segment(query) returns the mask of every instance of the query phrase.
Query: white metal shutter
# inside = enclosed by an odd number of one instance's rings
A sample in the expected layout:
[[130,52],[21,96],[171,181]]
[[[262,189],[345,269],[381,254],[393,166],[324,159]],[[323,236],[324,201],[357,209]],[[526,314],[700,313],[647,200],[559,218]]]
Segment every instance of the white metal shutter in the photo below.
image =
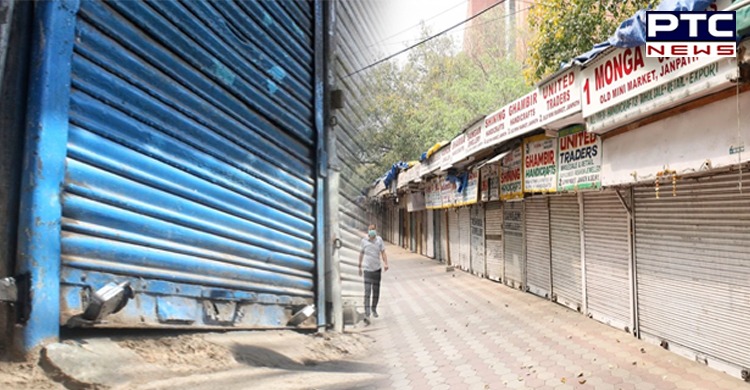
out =
[[435,258],[435,236],[434,213],[431,209],[425,212],[427,213],[426,222],[426,255],[431,258]]
[[747,174],[743,183],[744,193],[740,194],[738,188],[739,174],[733,173],[707,178],[678,180],[676,197],[672,197],[671,185],[662,185],[660,199],[656,199],[653,186],[635,188],[636,267],[637,271],[638,311],[641,333],[669,342],[670,347],[681,346],[693,351],[710,365],[718,360],[744,368],[750,368],[750,301],[750,190],[750,181]]
[[440,261],[446,263],[448,262],[448,235],[447,212],[444,210],[438,210],[438,216],[440,225],[440,229],[438,243],[440,250]]
[[400,234],[401,236],[401,221],[399,217],[398,207],[393,206],[391,213],[391,219],[392,217],[391,226],[391,241],[394,245],[398,245],[399,239]]
[[487,277],[492,280],[501,281],[503,277],[504,260],[503,259],[503,213],[502,202],[491,202],[486,205],[485,212],[485,220],[486,230],[485,229],[486,242],[485,246]]
[[459,261],[461,269],[465,271],[470,271],[471,264],[470,263],[470,250],[471,252],[470,243],[471,228],[470,213],[470,207],[463,207],[458,210],[460,243],[459,250]]
[[448,214],[449,236],[449,256],[450,264],[456,266],[460,266],[459,250],[460,244],[459,230],[459,226],[458,209],[447,209],[446,212]]
[[504,283],[515,288],[523,288],[525,281],[524,273],[525,269],[524,240],[524,206],[522,202],[506,202],[503,208],[504,254]]
[[630,303],[629,251],[628,234],[628,214],[614,191],[584,193],[584,227],[585,243],[587,311],[592,318],[620,329],[629,330],[632,326]]
[[575,310],[581,310],[582,291],[581,270],[580,214],[577,194],[566,194],[566,195],[550,197],[550,226],[552,270],[553,297],[559,303]]
[[471,207],[471,269],[473,274],[483,277],[486,275],[485,246],[485,213],[483,204],[476,204]]
[[548,205],[549,198],[545,197],[538,197],[525,199],[526,207],[526,240],[527,284],[530,292],[536,295],[547,298],[549,297],[551,281],[550,246],[549,209]]

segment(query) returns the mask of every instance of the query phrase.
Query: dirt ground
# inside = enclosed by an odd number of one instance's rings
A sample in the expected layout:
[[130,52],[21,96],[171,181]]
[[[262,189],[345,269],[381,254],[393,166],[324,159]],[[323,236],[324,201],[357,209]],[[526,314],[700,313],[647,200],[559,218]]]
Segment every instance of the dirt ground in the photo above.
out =
[[157,364],[176,370],[209,372],[223,369],[233,366],[236,362],[231,351],[224,347],[206,341],[202,335],[184,335],[173,337],[123,339],[117,341],[120,346],[132,350],[146,362]]
[[54,382],[48,378],[42,368],[38,366],[36,362],[6,362],[0,361],[0,389],[38,389],[42,390],[55,389],[65,389],[62,385]]
[[[269,358],[269,345],[286,344],[286,350],[272,351],[270,357],[283,356],[284,365],[312,366],[350,359],[363,355],[366,350],[372,346],[373,340],[367,336],[357,333],[335,334],[302,334],[291,331],[183,334],[151,336],[138,334],[114,337],[108,335],[118,346],[132,350],[146,363],[157,365],[164,368],[166,377],[172,376],[176,379],[192,375],[217,373],[249,366],[264,367],[279,367],[278,361]],[[0,362],[0,389],[64,389],[64,386],[49,379],[37,362]],[[264,348],[252,348],[257,344],[262,344]],[[256,343],[255,340],[266,340],[266,343]],[[68,344],[76,344],[71,340],[62,342]],[[293,350],[289,350],[289,345],[294,345]]]

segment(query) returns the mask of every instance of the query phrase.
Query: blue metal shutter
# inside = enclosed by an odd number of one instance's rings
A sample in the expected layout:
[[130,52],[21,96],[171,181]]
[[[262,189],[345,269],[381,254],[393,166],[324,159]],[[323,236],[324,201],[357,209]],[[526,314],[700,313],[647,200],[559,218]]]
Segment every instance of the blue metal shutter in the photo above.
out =
[[294,306],[313,303],[315,266],[315,187],[316,135],[314,123],[313,4],[305,1],[219,2],[128,1],[116,2],[83,1],[76,19],[76,37],[72,66],[70,128],[63,195],[61,320],[65,322],[83,309],[88,292],[112,281],[130,281],[137,295],[121,312],[107,319],[110,326],[178,324],[197,326],[227,325],[253,327],[285,325]]

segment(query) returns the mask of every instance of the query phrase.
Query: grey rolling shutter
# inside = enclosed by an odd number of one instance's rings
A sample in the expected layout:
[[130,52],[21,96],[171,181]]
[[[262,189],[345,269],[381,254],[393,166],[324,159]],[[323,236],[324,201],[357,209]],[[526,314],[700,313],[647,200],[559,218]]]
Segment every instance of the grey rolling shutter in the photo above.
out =
[[[667,341],[671,348],[683,347],[692,350],[698,360],[711,364],[725,362],[741,369],[750,368],[750,320],[750,192],[740,193],[738,189],[739,176],[736,172],[709,177],[678,180],[676,197],[672,197],[671,184],[662,185],[660,199],[656,199],[653,186],[635,188],[635,219],[639,325],[642,336]],[[750,181],[745,174],[742,188],[750,189]]]
[[471,232],[470,207],[463,207],[458,210],[459,236],[459,263],[461,268],[465,271],[471,271]]
[[624,330],[632,327],[630,300],[630,288],[629,265],[630,261],[628,235],[628,214],[614,191],[584,193],[584,224],[588,315],[596,320]]
[[435,212],[432,210],[426,210],[426,253],[427,257],[431,258],[435,258],[435,223],[434,218]]
[[572,309],[580,311],[582,298],[581,263],[580,216],[578,200],[576,194],[563,195],[550,197],[550,227],[553,297],[557,302]]
[[516,288],[523,288],[525,285],[525,254],[524,248],[525,244],[524,235],[524,206],[522,202],[506,202],[503,207],[504,221],[503,219],[504,243],[504,262],[505,266],[504,277],[504,283],[509,286]]
[[438,237],[438,245],[440,249],[440,256],[439,260],[447,264],[448,260],[448,235],[447,214],[447,210],[438,210],[438,215],[440,227],[440,233]]
[[550,227],[548,201],[548,197],[534,197],[525,200],[526,206],[526,241],[527,281],[529,292],[542,297],[549,298],[551,282],[550,245]]
[[501,201],[487,203],[485,213],[485,220],[486,228],[485,232],[486,240],[486,261],[487,277],[492,280],[501,281],[503,277],[504,268],[503,227],[503,210]]
[[458,209],[447,209],[446,212],[448,214],[449,236],[449,254],[450,264],[456,266],[460,267],[459,248],[460,248],[459,225]]
[[483,204],[476,204],[471,207],[471,269],[474,274],[483,278],[486,274],[485,247],[485,212]]

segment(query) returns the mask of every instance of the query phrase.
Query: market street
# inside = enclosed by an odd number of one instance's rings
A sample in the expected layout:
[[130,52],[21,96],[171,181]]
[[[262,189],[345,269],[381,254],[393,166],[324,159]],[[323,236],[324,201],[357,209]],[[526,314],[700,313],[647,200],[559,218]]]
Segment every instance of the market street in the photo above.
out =
[[380,316],[369,327],[357,326],[358,330],[376,339],[380,351],[373,351],[369,362],[387,366],[387,380],[367,388],[440,389],[500,389],[507,388],[530,389],[686,389],[738,389],[750,387],[739,380],[637,339],[626,333],[595,321],[554,303],[460,271],[446,272],[444,265],[389,244],[387,249],[392,268],[383,276]]

